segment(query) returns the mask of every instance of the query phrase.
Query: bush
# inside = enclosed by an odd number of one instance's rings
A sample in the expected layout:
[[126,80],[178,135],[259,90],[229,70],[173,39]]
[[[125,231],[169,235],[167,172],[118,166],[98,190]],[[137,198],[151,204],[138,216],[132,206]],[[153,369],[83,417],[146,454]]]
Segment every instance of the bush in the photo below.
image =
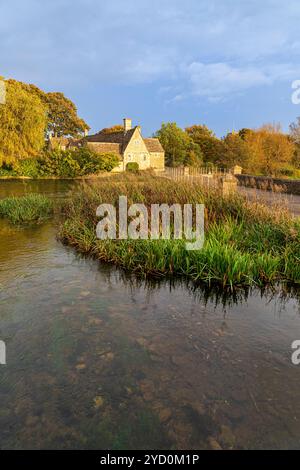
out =
[[24,176],[33,178],[37,178],[39,175],[39,163],[37,159],[33,158],[27,158],[29,159],[24,159],[20,160],[14,165],[14,169],[17,175],[20,176]]
[[99,169],[102,171],[108,171],[108,172],[112,171],[112,169],[118,166],[120,162],[119,161],[119,157],[114,154],[106,153],[108,154],[104,154],[98,155],[98,158],[100,158],[100,165]]
[[17,175],[17,173],[13,168],[12,164],[7,164],[5,161],[0,168],[0,177],[4,177],[15,176]]
[[101,171],[110,171],[117,166],[119,162],[118,157],[114,154],[98,154],[93,151],[87,147],[82,147],[72,151],[72,155],[73,159],[77,162],[80,168],[79,173],[82,176],[90,174],[95,174]]
[[44,157],[40,159],[39,163],[40,167],[40,173],[43,177],[48,175],[62,177],[70,177],[83,176],[91,174],[96,174],[101,171],[111,171],[118,163],[118,157],[113,154],[106,154],[100,155],[94,152],[87,147],[82,147],[72,150],[67,150],[65,151],[57,149],[50,152],[46,153]]
[[279,169],[276,175],[276,176],[281,177],[293,178],[298,179],[300,176],[300,170],[291,165],[287,165]]
[[128,163],[127,163],[126,167],[126,171],[131,171],[135,172],[139,170],[139,166],[137,162],[130,162]]
[[80,169],[80,168],[77,162],[73,159],[71,151],[65,151],[58,149],[53,150],[53,151],[45,153],[44,156],[39,159],[40,173],[41,176],[46,176],[69,177],[76,177]]

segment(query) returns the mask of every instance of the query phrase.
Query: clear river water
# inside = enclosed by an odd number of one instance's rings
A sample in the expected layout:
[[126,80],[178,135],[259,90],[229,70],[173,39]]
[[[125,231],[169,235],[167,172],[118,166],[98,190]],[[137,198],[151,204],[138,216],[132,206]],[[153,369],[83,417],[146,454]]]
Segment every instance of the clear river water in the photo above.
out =
[[[0,449],[189,449],[300,448],[300,366],[293,365],[291,343],[300,337],[299,292],[295,291],[262,292],[257,290],[230,295],[218,290],[209,292],[201,286],[190,285],[183,281],[146,281],[131,277],[114,268],[83,257],[57,241],[55,224],[51,221],[36,227],[18,228],[0,220],[0,339],[6,342],[8,364],[0,366]],[[0,198],[32,191],[46,193],[52,197],[61,198],[72,186],[72,182],[54,181],[35,182],[0,181]]]

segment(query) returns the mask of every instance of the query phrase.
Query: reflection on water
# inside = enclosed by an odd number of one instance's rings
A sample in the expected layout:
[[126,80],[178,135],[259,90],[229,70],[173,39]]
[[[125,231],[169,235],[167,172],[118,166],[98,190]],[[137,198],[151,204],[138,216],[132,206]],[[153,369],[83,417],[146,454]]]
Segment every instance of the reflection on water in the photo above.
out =
[[22,180],[18,179],[15,180],[11,179],[5,180],[0,180],[0,198],[10,197],[11,196],[16,196],[18,197],[28,193],[42,193],[48,196],[57,198],[64,197],[68,191],[74,187],[79,184],[79,180],[34,180],[26,179]]
[[186,285],[182,282],[145,282],[127,277],[115,269],[81,257],[55,240],[55,228],[50,223],[37,227],[18,230],[1,221],[0,230],[0,337],[7,344],[7,366],[0,366],[0,448],[86,448],[90,449],[175,448],[300,448],[300,405],[299,400],[300,368],[291,364],[291,342],[300,338],[299,303],[294,293],[238,292],[233,297],[217,291],[206,292],[200,286]]

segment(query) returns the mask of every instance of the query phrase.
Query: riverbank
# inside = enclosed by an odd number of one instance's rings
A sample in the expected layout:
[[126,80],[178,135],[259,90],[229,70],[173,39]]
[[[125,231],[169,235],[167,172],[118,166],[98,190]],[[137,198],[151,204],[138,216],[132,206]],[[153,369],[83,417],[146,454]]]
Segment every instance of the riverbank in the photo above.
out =
[[[232,287],[237,286],[265,285],[279,281],[300,283],[300,232],[299,223],[284,209],[271,210],[259,202],[252,202],[237,194],[232,194],[225,197],[217,190],[208,190],[197,185],[182,182],[178,183],[150,175],[119,175],[112,179],[105,180],[105,184],[84,184],[79,186],[64,207],[65,220],[60,229],[59,236],[64,243],[74,246],[78,251],[91,255],[102,261],[115,264],[131,272],[146,276],[185,276],[195,281]],[[99,220],[96,216],[96,210],[100,203],[109,203],[117,206],[119,195],[127,195],[129,204],[143,202],[149,210],[151,204],[166,203],[170,205],[176,203],[205,204],[205,246],[199,251],[186,251],[184,240],[100,240],[96,238],[96,226]]]
[[99,174],[94,174],[82,176],[70,177],[60,177],[56,176],[34,177],[36,178],[25,176],[0,176],[0,181],[53,181],[51,180],[65,181],[80,180],[78,181],[86,180],[90,180],[104,178],[115,175],[113,173],[104,172]]

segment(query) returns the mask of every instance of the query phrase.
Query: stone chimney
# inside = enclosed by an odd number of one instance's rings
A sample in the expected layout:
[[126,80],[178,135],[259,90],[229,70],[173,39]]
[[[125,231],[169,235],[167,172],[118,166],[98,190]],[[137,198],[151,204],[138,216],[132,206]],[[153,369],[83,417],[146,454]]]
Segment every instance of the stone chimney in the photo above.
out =
[[84,129],[84,136],[87,137],[89,133],[89,130],[88,129]]
[[124,118],[123,120],[124,124],[124,131],[126,132],[130,130],[131,130],[132,126],[132,120],[128,118]]

